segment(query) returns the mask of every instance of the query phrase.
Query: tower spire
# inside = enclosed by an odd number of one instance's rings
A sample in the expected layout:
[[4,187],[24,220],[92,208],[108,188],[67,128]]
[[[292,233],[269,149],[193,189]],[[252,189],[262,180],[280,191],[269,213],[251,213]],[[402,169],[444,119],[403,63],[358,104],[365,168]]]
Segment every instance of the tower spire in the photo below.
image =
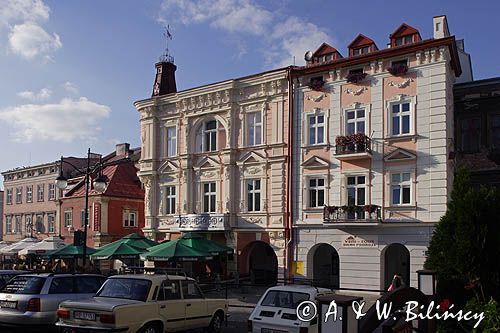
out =
[[174,58],[170,52],[169,47],[169,41],[172,41],[173,37],[170,26],[169,25],[165,26],[164,25],[164,30],[163,35],[165,39],[165,48],[164,52],[160,57],[160,62],[168,62],[173,64],[174,62]]
[[174,63],[174,58],[171,54],[169,48],[169,42],[173,38],[171,30],[168,24],[164,29],[163,35],[165,39],[165,49],[163,54],[159,57],[159,62],[155,64],[156,72],[155,79],[153,87],[152,97],[156,97],[168,94],[177,92],[175,76],[176,66]]

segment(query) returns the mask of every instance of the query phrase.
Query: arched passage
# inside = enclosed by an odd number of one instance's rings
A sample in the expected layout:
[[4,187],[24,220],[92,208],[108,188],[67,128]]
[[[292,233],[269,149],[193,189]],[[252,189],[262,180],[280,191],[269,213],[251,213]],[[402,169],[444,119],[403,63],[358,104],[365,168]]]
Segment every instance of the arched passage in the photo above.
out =
[[308,261],[308,276],[312,277],[316,286],[331,288],[335,289],[340,287],[340,263],[339,256],[335,248],[328,244],[318,244],[309,250]]
[[383,252],[384,260],[384,289],[387,289],[391,283],[394,275],[397,274],[401,276],[405,284],[409,287],[410,281],[410,254],[408,250],[404,245],[397,243],[393,243],[386,247]]
[[246,267],[251,277],[252,282],[260,284],[273,284],[277,282],[278,266],[278,261],[274,250],[268,243],[261,241],[254,241],[246,246],[242,252],[242,259],[246,261]]

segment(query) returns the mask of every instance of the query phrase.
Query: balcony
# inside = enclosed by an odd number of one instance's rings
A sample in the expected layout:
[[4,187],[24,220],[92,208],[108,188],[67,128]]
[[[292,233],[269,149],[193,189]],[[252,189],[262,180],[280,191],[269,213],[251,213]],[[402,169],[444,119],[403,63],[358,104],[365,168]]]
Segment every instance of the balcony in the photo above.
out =
[[229,230],[228,218],[227,214],[214,214],[205,213],[201,214],[189,214],[176,216],[175,223],[180,231],[222,231]]
[[357,133],[353,135],[343,136],[337,136],[336,141],[336,145],[335,154],[337,159],[342,160],[349,160],[367,158],[371,158],[372,154],[371,143],[371,139],[363,133]]
[[323,214],[325,215],[323,219],[325,223],[336,223],[361,225],[364,224],[372,225],[377,224],[381,222],[381,207],[377,205],[351,205],[347,206],[325,206]]

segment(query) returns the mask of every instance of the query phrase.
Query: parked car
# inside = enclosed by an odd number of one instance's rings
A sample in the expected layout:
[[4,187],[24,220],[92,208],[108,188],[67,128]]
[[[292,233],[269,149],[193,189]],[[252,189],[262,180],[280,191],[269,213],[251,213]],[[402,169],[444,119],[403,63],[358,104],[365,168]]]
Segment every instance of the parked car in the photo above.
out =
[[27,271],[17,270],[0,270],[0,289],[3,288],[8,281],[14,277],[18,275],[25,274],[27,273]]
[[92,297],[99,289],[106,279],[104,276],[93,274],[64,274],[44,273],[42,274],[32,274],[18,275],[11,279],[0,291],[0,325],[7,326],[14,326],[24,328],[39,328],[42,326],[53,326],[57,320],[56,312],[61,302],[65,300],[78,300]]
[[84,301],[67,301],[62,303],[57,313],[60,319],[56,325],[60,327],[64,333],[69,332],[134,332],[149,333],[170,332],[198,328],[207,328],[209,332],[219,333],[226,315],[228,306],[226,299],[205,299],[195,280],[184,276],[157,274],[138,274],[136,275],[118,275],[110,277],[92,299]]
[[317,318],[307,322],[300,321],[297,316],[297,307],[304,301],[312,301],[316,303],[316,297],[329,293],[333,293],[331,290],[327,289],[304,285],[288,285],[286,286],[277,286],[269,288],[263,295],[249,317],[248,322],[248,331],[255,333],[284,333],[288,332],[293,333],[314,333],[318,332]]

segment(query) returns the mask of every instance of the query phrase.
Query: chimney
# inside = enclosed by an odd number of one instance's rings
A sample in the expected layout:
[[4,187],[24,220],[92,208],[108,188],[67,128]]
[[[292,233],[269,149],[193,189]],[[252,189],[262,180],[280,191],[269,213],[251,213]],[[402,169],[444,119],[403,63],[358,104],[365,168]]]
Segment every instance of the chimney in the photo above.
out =
[[173,62],[169,61],[161,61],[155,64],[156,70],[155,82],[154,83],[152,97],[155,97],[177,92],[175,76],[176,66]]
[[444,38],[450,36],[450,33],[448,27],[447,20],[445,15],[441,15],[443,16],[439,16],[433,17],[433,35],[434,39]]
[[116,156],[128,155],[129,153],[130,148],[130,144],[128,143],[121,143],[116,145]]

